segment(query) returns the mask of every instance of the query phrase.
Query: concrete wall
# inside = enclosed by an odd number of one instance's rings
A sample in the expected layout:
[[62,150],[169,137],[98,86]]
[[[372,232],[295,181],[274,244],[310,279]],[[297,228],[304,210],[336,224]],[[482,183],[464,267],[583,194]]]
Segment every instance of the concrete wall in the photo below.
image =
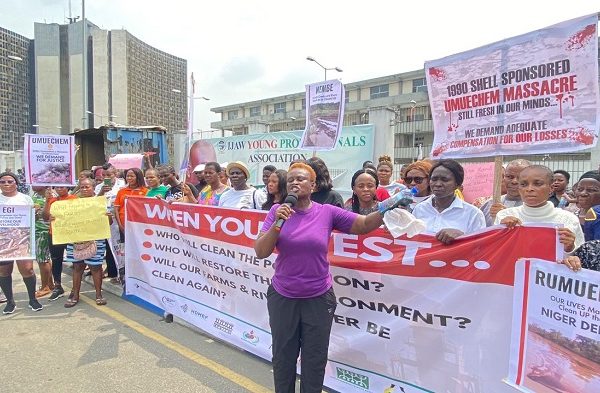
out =
[[129,124],[128,111],[128,89],[127,66],[127,32],[124,30],[114,30],[110,32],[111,60],[111,66],[112,88],[111,96],[112,106],[112,114],[117,115],[116,122],[122,124]]
[[108,35],[108,31],[99,29],[92,31],[92,76],[93,102],[90,104],[91,110],[94,114],[91,119],[93,123],[89,126],[99,127],[109,122],[108,114],[111,114],[109,104],[109,80]]
[[384,107],[369,108],[369,123],[374,125],[374,142],[373,161],[377,163],[377,158],[382,155],[388,155],[393,158],[394,156],[394,127],[390,126],[390,122],[394,119],[394,113]]
[[78,22],[67,26],[68,36],[68,51],[67,49],[69,75],[68,92],[70,98],[69,109],[69,121],[68,128],[69,132],[76,128],[83,128],[87,126],[87,122],[84,122],[84,117],[87,118],[84,108],[83,83],[84,74],[82,69],[83,55],[83,48],[82,35],[83,23]]
[[34,23],[35,69],[36,97],[36,116],[37,122],[40,126],[40,133],[61,133],[56,127],[61,125],[61,110],[60,103],[61,99],[60,78],[60,33],[58,24],[48,24]]

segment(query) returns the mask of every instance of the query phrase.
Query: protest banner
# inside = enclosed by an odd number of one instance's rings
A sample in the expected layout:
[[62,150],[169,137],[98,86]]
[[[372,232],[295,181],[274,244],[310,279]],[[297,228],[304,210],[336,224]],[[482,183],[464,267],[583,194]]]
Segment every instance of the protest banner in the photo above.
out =
[[595,14],[562,23],[441,59],[425,63],[428,90],[434,125],[434,138],[431,155],[432,159],[481,157],[486,156],[539,154],[580,151],[596,146],[600,124],[599,113],[597,15]]
[[306,85],[306,127],[302,136],[300,149],[317,151],[324,150],[332,150],[336,148],[341,132],[343,122],[345,101],[344,85],[338,80],[330,80]]
[[81,198],[53,202],[50,208],[50,213],[55,219],[51,222],[52,230],[52,238],[54,244],[62,244],[104,239],[110,238],[109,220],[106,214],[106,198],[102,196],[97,197]]
[[142,168],[144,155],[142,154],[117,154],[110,157],[108,161],[110,163],[116,168],[125,170],[133,168]]
[[[511,313],[515,261],[524,255],[552,260],[557,257],[557,234],[553,227],[521,227],[513,229],[489,229],[445,247],[432,236],[421,235],[411,238],[393,238],[381,228],[366,236],[333,233],[328,254],[338,302],[331,337],[325,385],[344,392],[381,392],[393,384],[406,392],[483,392],[506,393],[514,391],[501,380],[508,374],[511,321],[505,316]],[[127,200],[126,249],[126,266],[127,294],[137,296],[221,339],[271,361],[271,338],[266,307],[266,295],[276,255],[261,259],[256,257],[252,246],[267,212],[237,210],[185,204],[170,204],[153,198],[136,198]]]
[[[247,165],[250,171],[249,184],[262,185],[262,169],[269,164],[281,169],[287,169],[293,160],[308,160],[312,155],[306,151],[299,149],[302,136],[302,131],[283,132],[243,135],[224,138],[217,138],[195,141],[190,151],[190,164],[192,168],[196,165],[212,161],[222,162],[242,161]],[[349,169],[348,163],[353,162],[360,166],[364,161],[373,159],[373,149],[374,127],[369,125],[343,127],[336,149],[322,152],[318,155],[326,162],[336,190],[347,197],[351,194],[350,186],[352,176],[354,171]]]
[[24,148],[26,160],[25,167],[25,172],[26,182],[34,186],[74,186],[76,177],[74,160],[75,154],[74,136],[62,135],[49,135],[25,134]]
[[520,260],[516,267],[513,313],[513,322],[509,376],[507,382],[524,392],[548,393],[561,392],[591,393],[600,391],[600,272],[584,269],[576,273],[562,265],[542,260]]
[[476,199],[484,197],[491,197],[493,192],[494,178],[494,162],[484,162],[482,163],[466,163],[462,164],[464,171],[463,194],[465,201],[472,204]]
[[35,259],[35,232],[33,206],[15,205],[0,205],[0,261],[24,260]]

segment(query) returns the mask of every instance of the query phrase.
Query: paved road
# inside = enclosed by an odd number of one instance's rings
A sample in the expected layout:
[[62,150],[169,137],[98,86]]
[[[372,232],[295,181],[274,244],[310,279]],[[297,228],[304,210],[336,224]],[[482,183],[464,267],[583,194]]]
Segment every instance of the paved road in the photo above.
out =
[[83,282],[81,302],[72,309],[63,308],[65,297],[52,303],[43,298],[44,310],[35,313],[27,308],[25,288],[18,273],[13,276],[18,310],[14,314],[0,317],[0,349],[2,369],[0,391],[4,393],[21,392],[152,392],[273,392],[272,371],[269,363],[175,323],[167,324],[158,316],[106,292],[107,306],[95,306],[93,286]]

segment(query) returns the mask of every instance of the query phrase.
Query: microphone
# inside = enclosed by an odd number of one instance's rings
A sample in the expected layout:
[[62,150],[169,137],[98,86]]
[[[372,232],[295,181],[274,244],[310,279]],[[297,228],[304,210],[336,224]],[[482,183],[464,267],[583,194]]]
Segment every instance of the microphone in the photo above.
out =
[[[291,193],[287,195],[282,204],[286,204],[292,208],[296,205],[298,199],[296,194]],[[280,218],[276,221],[275,228],[278,231],[280,231],[286,219]]]

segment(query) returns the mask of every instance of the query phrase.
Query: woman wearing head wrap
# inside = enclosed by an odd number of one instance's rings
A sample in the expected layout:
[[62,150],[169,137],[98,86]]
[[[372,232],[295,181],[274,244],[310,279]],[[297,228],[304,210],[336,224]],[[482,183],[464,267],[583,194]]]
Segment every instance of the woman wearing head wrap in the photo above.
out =
[[410,164],[404,169],[402,178],[406,186],[411,189],[416,188],[418,193],[413,198],[413,203],[408,207],[411,212],[417,204],[427,199],[431,196],[431,191],[429,181],[429,176],[432,166],[432,162],[428,160],[420,160]]

